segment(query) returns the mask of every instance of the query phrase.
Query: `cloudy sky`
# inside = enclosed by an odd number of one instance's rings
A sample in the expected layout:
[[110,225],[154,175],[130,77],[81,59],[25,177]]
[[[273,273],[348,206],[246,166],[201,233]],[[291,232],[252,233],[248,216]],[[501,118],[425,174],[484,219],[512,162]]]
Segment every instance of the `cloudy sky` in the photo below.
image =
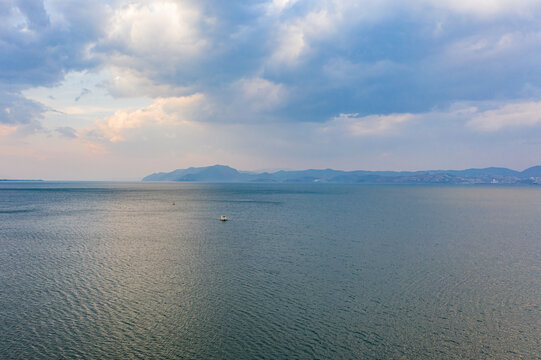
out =
[[151,172],[222,163],[244,170],[321,168],[383,170],[411,170],[503,166],[520,170],[541,162],[541,2],[537,0],[285,0],[224,1],[216,0],[125,1],[1,0],[0,11],[0,178],[86,179],[135,180]]

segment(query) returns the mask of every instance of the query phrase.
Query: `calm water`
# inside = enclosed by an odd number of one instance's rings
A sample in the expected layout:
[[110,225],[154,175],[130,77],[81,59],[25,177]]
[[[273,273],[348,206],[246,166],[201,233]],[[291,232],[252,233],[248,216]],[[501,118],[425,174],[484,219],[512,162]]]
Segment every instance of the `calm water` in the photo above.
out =
[[[0,359],[70,358],[167,359],[185,358],[268,359],[289,358],[462,359],[541,359],[541,187],[487,187],[295,185],[125,184],[91,183],[0,183]],[[231,219],[227,223],[216,220],[224,213]]]

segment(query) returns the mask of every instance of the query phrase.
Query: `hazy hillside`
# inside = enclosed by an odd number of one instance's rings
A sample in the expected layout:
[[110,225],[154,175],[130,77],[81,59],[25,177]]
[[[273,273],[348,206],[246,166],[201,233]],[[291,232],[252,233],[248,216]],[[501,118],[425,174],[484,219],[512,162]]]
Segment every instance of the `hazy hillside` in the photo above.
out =
[[345,171],[329,169],[314,169],[295,171],[288,171],[282,170],[274,172],[253,173],[241,172],[224,164],[205,167],[191,167],[187,169],[179,169],[166,173],[155,173],[145,177],[141,181],[167,181],[190,182],[258,182],[291,183],[354,183],[377,184],[421,184],[428,183],[451,184],[482,184],[489,183],[512,184],[526,184],[541,183],[541,166],[535,166],[521,172],[505,168],[490,167],[482,169],[448,170],[432,170],[412,172],[372,171],[357,170],[353,171]]

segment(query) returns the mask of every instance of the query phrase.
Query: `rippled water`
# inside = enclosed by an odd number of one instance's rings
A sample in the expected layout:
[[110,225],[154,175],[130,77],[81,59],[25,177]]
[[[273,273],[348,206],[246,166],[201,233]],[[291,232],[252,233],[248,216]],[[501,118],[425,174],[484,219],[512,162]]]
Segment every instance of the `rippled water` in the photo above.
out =
[[[203,184],[0,183],[0,359],[65,358],[139,358],[143,359],[210,358],[246,359],[261,358],[390,358],[541,359],[541,187],[478,187],[396,186]],[[222,213],[231,219],[227,222],[217,221]]]

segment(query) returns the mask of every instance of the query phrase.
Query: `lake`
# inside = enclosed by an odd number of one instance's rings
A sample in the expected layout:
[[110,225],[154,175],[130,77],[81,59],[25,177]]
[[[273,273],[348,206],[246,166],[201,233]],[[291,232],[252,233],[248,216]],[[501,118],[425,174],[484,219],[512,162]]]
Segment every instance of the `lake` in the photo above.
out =
[[[282,358],[319,359],[451,359],[541,359],[541,186],[399,186],[307,184],[208,184],[166,183],[0,182],[0,359],[71,359],[75,358],[142,359],[277,359]],[[227,215],[229,222],[219,222],[220,215]]]

